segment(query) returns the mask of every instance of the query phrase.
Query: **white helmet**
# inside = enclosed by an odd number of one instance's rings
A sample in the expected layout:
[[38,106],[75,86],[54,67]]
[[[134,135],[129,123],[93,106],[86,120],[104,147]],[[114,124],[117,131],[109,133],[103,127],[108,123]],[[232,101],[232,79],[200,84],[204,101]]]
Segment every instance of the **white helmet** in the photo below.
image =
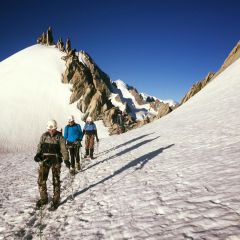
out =
[[68,122],[70,122],[74,121],[74,116],[72,115],[71,114],[68,118]]
[[92,119],[89,115],[86,120],[88,122],[92,122]]
[[57,122],[54,120],[49,120],[47,123],[47,130],[57,129]]

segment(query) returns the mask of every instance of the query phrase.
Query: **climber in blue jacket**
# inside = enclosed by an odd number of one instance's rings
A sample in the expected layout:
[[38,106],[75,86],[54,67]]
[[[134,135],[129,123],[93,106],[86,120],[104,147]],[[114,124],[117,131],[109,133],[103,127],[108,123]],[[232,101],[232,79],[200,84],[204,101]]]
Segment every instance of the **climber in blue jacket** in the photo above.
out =
[[77,170],[80,170],[81,166],[80,165],[80,155],[79,150],[81,146],[81,140],[82,142],[83,133],[80,124],[75,123],[74,116],[72,116],[72,115],[68,117],[68,125],[65,127],[64,132],[64,138],[66,141],[67,146],[69,150],[71,158],[71,167],[70,172],[73,174],[75,174],[75,160],[77,165]]

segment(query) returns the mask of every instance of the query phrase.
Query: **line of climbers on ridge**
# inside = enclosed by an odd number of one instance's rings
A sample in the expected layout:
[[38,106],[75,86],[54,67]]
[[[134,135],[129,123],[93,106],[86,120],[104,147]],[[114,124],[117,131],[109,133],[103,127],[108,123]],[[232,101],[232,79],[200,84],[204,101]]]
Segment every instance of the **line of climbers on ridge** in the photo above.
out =
[[[65,164],[70,171],[70,174],[74,175],[76,173],[75,164],[77,169],[77,170],[81,170],[80,159],[80,147],[82,146],[81,141],[85,135],[85,153],[84,157],[87,158],[93,159],[94,147],[94,142],[95,136],[98,143],[99,141],[96,126],[91,117],[88,117],[82,131],[80,124],[77,124],[74,119],[74,116],[70,115],[68,119],[68,125],[65,126],[64,131],[64,135],[62,135],[62,132],[57,130],[57,122],[54,120],[49,120],[47,123],[47,131],[43,133],[40,139],[37,149],[37,153],[34,158],[35,161],[39,163],[38,176],[38,185],[40,197],[36,204],[37,210],[48,203],[47,182],[48,177],[50,169],[52,169],[53,197],[50,208],[50,210],[55,210],[59,206],[60,198],[60,180],[61,164],[63,160]],[[69,159],[69,154],[70,156],[70,162]]]

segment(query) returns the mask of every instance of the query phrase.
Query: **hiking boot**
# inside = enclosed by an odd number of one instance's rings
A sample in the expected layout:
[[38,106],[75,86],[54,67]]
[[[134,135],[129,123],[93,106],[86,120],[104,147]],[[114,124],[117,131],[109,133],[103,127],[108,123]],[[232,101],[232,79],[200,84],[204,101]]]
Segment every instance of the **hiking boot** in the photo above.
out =
[[86,159],[89,155],[89,149],[86,149],[86,152],[84,156]]
[[70,174],[73,175],[75,175],[75,168],[71,168],[70,170]]
[[93,155],[94,149],[90,149],[90,158],[93,159]]
[[39,199],[36,203],[36,208],[39,209],[48,203],[48,199]]
[[78,171],[81,170],[80,164],[81,163],[77,162],[77,169]]
[[51,206],[49,207],[49,211],[55,211],[58,207],[59,206],[59,202],[53,201],[51,202]]

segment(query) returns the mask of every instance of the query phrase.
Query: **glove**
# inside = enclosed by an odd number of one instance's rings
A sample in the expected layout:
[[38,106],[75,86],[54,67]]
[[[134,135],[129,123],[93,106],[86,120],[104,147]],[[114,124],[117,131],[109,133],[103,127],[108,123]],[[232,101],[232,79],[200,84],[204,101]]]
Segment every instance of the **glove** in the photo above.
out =
[[66,166],[66,167],[70,169],[70,161],[68,160],[64,160],[64,162]]
[[58,163],[60,163],[61,165],[62,161],[62,157],[58,157]]
[[45,164],[50,166],[52,163],[53,162],[49,159],[45,159],[44,162]]
[[78,140],[77,143],[78,147],[82,147],[81,141],[83,140]]
[[35,163],[36,162],[40,162],[44,160],[43,159],[41,153],[37,153],[34,158]]

